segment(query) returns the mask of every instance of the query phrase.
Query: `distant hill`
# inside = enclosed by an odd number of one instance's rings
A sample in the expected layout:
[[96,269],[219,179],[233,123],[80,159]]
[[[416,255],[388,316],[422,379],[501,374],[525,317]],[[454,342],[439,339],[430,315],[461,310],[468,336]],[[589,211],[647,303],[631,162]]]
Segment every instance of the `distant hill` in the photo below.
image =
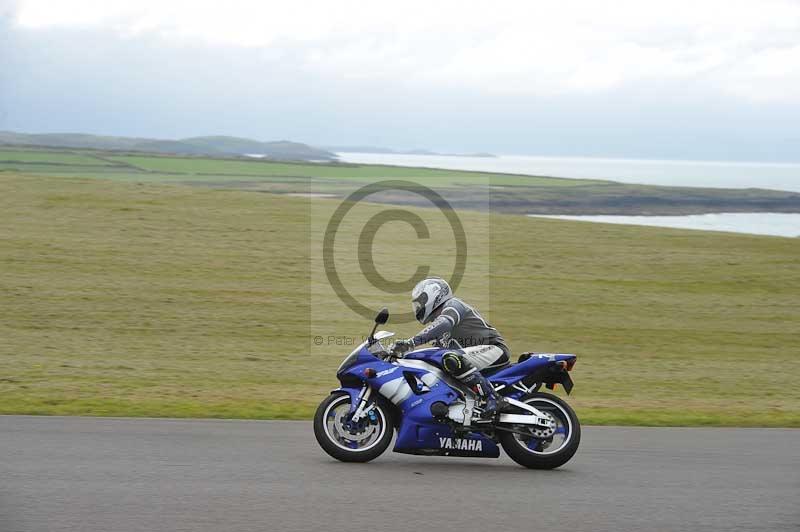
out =
[[114,149],[133,149],[136,144],[154,140],[152,139],[125,137],[101,136],[77,133],[60,133],[30,134],[2,131],[0,135],[0,143],[7,144],[20,144],[36,146],[68,147],[73,148]]
[[211,148],[205,148],[188,144],[182,141],[168,140],[152,140],[137,143],[130,149],[136,151],[163,153],[190,155],[222,155],[225,153]]
[[425,149],[420,149],[398,150],[375,146],[356,146],[327,146],[323,148],[332,152],[353,153],[386,154],[415,155],[446,156],[473,157],[490,158],[497,157],[494,154],[482,152],[476,153],[445,153],[437,152]]
[[253,139],[224,136],[201,136],[189,138],[181,139],[180,142],[194,147],[216,152],[244,154],[265,155],[265,143]]
[[225,136],[215,136],[195,137],[176,140],[129,137],[101,136],[77,133],[60,133],[30,134],[4,131],[0,131],[0,144],[112,150],[139,151],[153,153],[188,155],[257,155],[276,160],[325,161],[336,161],[336,155],[328,151],[312,147],[301,143],[286,141],[263,142],[251,139]]

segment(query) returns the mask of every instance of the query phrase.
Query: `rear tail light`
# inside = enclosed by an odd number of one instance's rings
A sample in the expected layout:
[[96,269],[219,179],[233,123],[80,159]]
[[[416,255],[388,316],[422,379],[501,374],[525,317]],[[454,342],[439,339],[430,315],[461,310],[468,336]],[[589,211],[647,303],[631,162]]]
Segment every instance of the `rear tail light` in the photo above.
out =
[[571,358],[573,359],[565,360],[561,360],[557,362],[557,366],[558,365],[563,369],[568,370],[566,371],[571,371],[574,366],[576,362],[576,358]]

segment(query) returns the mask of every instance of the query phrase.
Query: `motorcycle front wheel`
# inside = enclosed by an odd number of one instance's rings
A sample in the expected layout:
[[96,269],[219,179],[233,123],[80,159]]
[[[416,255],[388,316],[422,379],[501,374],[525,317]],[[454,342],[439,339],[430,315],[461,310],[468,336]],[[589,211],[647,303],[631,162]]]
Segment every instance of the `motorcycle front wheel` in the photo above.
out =
[[[551,469],[559,467],[571,459],[577,450],[580,442],[581,430],[578,419],[573,409],[563,400],[552,394],[537,392],[522,401],[551,416],[555,423],[555,430],[550,434],[538,434],[528,425],[513,425],[508,427],[518,432],[497,431],[498,436],[505,452],[518,464],[531,469]],[[525,414],[521,408],[514,412],[506,411],[507,413]]]
[[315,414],[313,423],[315,436],[322,449],[332,457],[344,462],[367,462],[381,455],[391,443],[394,427],[390,411],[379,400],[369,414],[354,424],[350,418],[351,397],[344,393],[334,393],[325,399],[319,406]]

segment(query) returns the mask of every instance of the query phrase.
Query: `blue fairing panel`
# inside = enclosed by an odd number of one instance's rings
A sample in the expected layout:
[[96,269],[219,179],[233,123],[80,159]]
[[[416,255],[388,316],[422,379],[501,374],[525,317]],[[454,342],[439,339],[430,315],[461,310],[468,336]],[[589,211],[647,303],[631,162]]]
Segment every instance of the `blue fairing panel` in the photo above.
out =
[[479,433],[472,432],[465,434],[454,435],[449,425],[442,423],[431,423],[419,424],[405,418],[398,431],[394,452],[409,454],[418,454],[451,456],[499,458],[499,449],[495,442]]
[[529,358],[522,362],[511,365],[489,376],[489,380],[493,383],[498,384],[512,385],[532,373],[553,362],[564,361],[568,361],[576,358],[575,354],[534,354]]
[[[399,428],[394,450],[399,453],[432,455],[495,458],[499,456],[499,449],[494,441],[478,433],[471,433],[454,435],[449,424],[438,421],[431,416],[431,405],[436,402],[450,404],[459,397],[445,382],[437,378],[431,379],[433,375],[421,368],[402,367],[403,372],[410,377],[418,378],[427,382],[429,386],[422,388],[398,405],[402,418]],[[437,349],[416,351],[412,357],[406,356],[405,360],[421,360],[431,363],[445,351]]]
[[449,350],[447,350],[436,348],[427,348],[413,351],[404,355],[404,359],[413,360],[419,360],[433,364],[437,366],[441,366],[442,355]]

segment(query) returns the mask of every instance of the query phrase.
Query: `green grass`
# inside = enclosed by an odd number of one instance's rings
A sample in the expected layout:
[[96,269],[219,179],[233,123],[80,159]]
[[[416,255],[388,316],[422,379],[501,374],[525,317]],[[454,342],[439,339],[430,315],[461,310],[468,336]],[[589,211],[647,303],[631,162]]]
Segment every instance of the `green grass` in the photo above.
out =
[[16,162],[27,163],[45,163],[65,165],[82,165],[101,166],[110,164],[109,162],[81,153],[75,153],[67,151],[49,151],[34,149],[10,149],[0,147],[0,163]]
[[[255,159],[238,159],[145,155],[116,155],[110,152],[86,152],[101,155],[102,159],[70,153],[35,151],[19,151],[20,156],[4,155],[4,151],[0,148],[0,170],[11,170],[37,174],[66,174],[89,171],[92,177],[127,180],[151,180],[153,174],[163,181],[236,183],[242,181],[259,182],[281,180],[288,178],[357,184],[382,179],[417,179],[430,186],[497,185],[514,185],[556,187],[574,187],[588,184],[605,183],[601,181],[583,180],[421,168],[410,168],[376,165],[363,165],[332,163],[277,162]],[[116,165],[108,168],[87,170],[86,165]]]
[[121,156],[108,159],[153,172],[190,174],[194,175],[193,179],[203,176],[219,178],[221,176],[247,176],[267,178],[274,177],[297,177],[371,182],[378,178],[393,179],[420,179],[433,186],[450,186],[458,184],[494,184],[523,183],[533,185],[562,186],[578,186],[592,181],[526,176],[510,176],[479,172],[369,165],[296,163],[284,163],[263,161],[256,159],[243,161],[219,159],[146,156]]
[[[177,183],[224,189],[282,193],[311,192],[333,194],[342,198],[361,185],[387,179],[411,180],[447,193],[448,200],[455,209],[527,214],[692,214],[716,212],[800,212],[800,194],[782,191],[711,189],[638,185],[595,180],[585,180],[438,169],[331,163],[291,163],[242,158],[223,158],[136,154],[96,150],[73,150],[69,152],[41,149],[10,151],[5,163],[0,154],[0,172],[23,172],[27,174],[70,178],[76,176],[119,181]],[[413,195],[395,195],[381,200],[389,203],[428,206],[427,200]]]
[[[330,291],[319,263],[321,233],[337,201],[151,183],[130,183],[68,177],[25,176],[4,171],[0,181],[0,413],[267,418],[308,418],[319,401],[336,385],[334,372],[348,347],[312,344],[314,335],[362,335],[370,324],[346,309]],[[470,245],[469,268],[458,293],[478,306],[509,340],[512,349],[578,353],[572,402],[585,424],[800,426],[800,304],[800,247],[796,239],[609,225],[472,213],[463,217]],[[423,257],[438,272],[450,271],[450,248],[440,240],[422,241],[404,224],[386,224],[374,245],[378,270],[397,280]],[[408,310],[407,294],[384,295],[366,285],[354,259],[358,227],[383,207],[365,204],[348,218],[339,243],[351,252],[336,256],[345,284],[375,306],[386,303],[394,313]],[[445,223],[434,211],[416,209],[435,235],[448,235]],[[410,336],[415,326],[390,322],[388,328]]]

